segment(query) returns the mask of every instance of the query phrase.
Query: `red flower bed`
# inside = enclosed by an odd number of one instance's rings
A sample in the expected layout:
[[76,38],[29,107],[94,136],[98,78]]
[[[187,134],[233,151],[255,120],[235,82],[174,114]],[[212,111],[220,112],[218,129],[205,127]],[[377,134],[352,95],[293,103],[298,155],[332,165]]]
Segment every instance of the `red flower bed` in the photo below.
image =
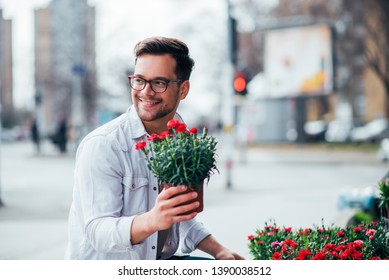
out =
[[319,227],[300,229],[293,231],[291,227],[285,227],[281,230],[274,222],[273,225],[266,224],[264,228],[256,231],[256,234],[248,236],[250,252],[254,260],[372,260],[389,259],[389,241],[388,232],[382,220],[379,222],[363,223],[357,226],[344,228],[336,227],[327,227],[323,226]]

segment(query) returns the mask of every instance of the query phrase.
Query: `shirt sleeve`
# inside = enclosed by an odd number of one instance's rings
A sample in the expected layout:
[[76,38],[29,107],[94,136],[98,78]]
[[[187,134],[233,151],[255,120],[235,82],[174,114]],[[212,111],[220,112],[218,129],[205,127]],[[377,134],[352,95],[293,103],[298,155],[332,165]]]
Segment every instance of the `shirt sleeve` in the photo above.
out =
[[188,254],[195,250],[198,244],[205,238],[211,234],[205,227],[202,223],[195,218],[195,219],[185,222],[180,223],[179,229],[180,233],[181,249],[184,254]]
[[77,155],[75,171],[75,196],[78,201],[76,205],[86,237],[94,249],[100,252],[109,253],[115,253],[124,252],[133,249],[130,240],[130,230],[134,216],[125,217],[121,217],[121,212],[123,207],[122,164],[118,153],[119,149],[115,145],[114,140],[110,140],[108,136],[95,136],[82,143]]

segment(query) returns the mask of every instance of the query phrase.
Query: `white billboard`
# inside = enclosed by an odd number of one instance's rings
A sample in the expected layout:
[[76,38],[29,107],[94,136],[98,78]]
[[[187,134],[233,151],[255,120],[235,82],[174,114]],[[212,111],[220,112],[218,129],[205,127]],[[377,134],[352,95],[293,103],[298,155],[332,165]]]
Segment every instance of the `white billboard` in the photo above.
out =
[[271,30],[267,31],[265,36],[264,71],[266,83],[265,90],[267,91],[264,95],[271,97],[282,97],[315,94],[328,94],[332,92],[333,88],[333,66],[331,29],[326,25],[311,25],[309,26],[303,26]]

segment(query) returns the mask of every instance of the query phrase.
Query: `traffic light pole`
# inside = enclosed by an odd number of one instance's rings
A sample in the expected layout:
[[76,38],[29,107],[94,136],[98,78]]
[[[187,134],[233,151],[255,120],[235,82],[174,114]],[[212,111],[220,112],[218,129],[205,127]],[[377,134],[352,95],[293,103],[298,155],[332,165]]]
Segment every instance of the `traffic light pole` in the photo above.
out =
[[234,100],[235,100],[233,84],[234,80],[236,60],[236,23],[235,19],[231,16],[231,4],[229,0],[227,0],[228,18],[228,35],[229,59],[228,68],[227,68],[228,89],[226,92],[224,102],[225,100],[225,109],[228,110],[224,124],[224,130],[226,138],[226,143],[228,148],[226,150],[226,173],[227,171],[226,185],[227,189],[232,189],[232,170],[233,162],[234,140],[233,134],[234,122]]
[[0,207],[4,206],[3,201],[2,203],[1,190],[1,186],[2,182],[1,177],[1,145],[2,139],[1,141],[2,137],[2,128],[1,113],[2,107],[1,109],[2,104],[1,106],[1,100],[0,102]]

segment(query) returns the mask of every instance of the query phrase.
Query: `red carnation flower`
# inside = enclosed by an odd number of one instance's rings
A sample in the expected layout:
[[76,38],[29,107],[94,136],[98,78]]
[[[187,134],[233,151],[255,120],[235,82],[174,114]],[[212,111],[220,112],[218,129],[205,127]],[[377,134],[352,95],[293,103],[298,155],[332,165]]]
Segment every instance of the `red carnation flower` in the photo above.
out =
[[197,134],[197,128],[192,128],[188,131],[192,134]]
[[342,259],[347,259],[350,255],[350,251],[348,250],[343,251],[342,253],[340,253],[339,257]]
[[186,130],[187,129],[185,124],[181,123],[179,123],[176,127],[176,131],[179,133],[185,132]]
[[306,258],[307,257],[313,254],[308,250],[306,249],[302,249],[299,253],[297,257],[296,256],[295,260],[305,260]]
[[311,229],[310,228],[306,228],[306,229],[300,231],[299,234],[302,235],[306,235],[310,233]]
[[154,133],[152,133],[148,138],[147,136],[147,140],[152,141],[154,141],[160,139],[160,136]]
[[159,136],[160,139],[164,139],[168,137],[170,135],[169,131],[163,131]]
[[345,235],[343,231],[339,231],[336,235],[338,237],[343,237]]
[[272,255],[272,259],[275,260],[282,260],[281,257],[281,256],[280,252],[276,252]]
[[336,249],[336,245],[332,243],[329,243],[325,245],[324,248],[326,251],[332,251]]
[[351,252],[351,257],[355,260],[362,260],[363,254],[359,252],[353,252],[352,254]]
[[354,230],[353,231],[356,233],[360,232],[361,230],[362,232],[362,228],[360,227],[356,227],[352,229]]
[[285,244],[292,248],[296,248],[297,246],[297,245],[294,241],[290,239],[286,239],[284,242],[284,244]]
[[141,150],[145,148],[146,147],[146,143],[145,141],[141,141],[141,142],[136,143],[135,148],[137,150]]
[[168,129],[171,129],[177,127],[178,124],[180,124],[179,120],[178,120],[172,119],[174,120],[170,120],[167,124]]
[[336,251],[340,252],[347,249],[347,246],[342,244],[340,246],[339,244],[336,248]]
[[320,251],[321,252],[317,252],[313,258],[313,260],[326,260],[326,255],[325,253]]
[[288,228],[284,228],[284,232],[289,233],[292,231],[292,227],[286,227]]

